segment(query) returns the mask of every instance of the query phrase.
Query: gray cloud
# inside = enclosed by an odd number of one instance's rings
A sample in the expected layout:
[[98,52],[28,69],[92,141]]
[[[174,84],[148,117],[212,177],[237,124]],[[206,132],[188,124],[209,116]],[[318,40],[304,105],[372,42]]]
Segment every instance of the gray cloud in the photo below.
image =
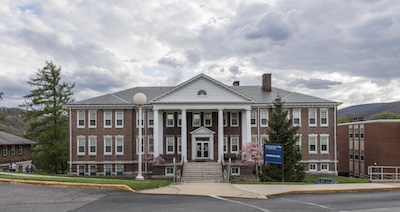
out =
[[276,12],[273,11],[269,13],[256,24],[253,29],[252,29],[244,35],[248,39],[255,39],[266,38],[270,39],[274,41],[281,41],[285,40],[289,38],[292,32],[290,31],[292,31],[289,26],[285,21],[284,18],[285,18],[283,14]]
[[341,82],[337,82],[329,80],[318,79],[314,78],[312,79],[308,79],[298,78],[289,83],[290,86],[301,86],[305,87],[309,89],[327,89],[332,87],[333,86],[342,84]]

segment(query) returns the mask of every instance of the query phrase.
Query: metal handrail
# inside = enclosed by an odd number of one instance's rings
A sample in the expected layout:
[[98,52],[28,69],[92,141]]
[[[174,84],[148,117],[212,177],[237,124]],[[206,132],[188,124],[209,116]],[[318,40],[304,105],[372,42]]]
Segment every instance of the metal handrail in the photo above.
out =
[[368,170],[369,180],[372,181],[400,181],[400,167],[398,166],[368,166]]

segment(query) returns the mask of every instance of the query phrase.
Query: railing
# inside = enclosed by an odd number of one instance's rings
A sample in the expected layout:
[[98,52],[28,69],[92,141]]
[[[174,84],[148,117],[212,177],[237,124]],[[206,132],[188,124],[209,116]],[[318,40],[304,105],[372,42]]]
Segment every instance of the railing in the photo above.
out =
[[[176,163],[176,158],[173,158],[173,164],[174,180],[173,178],[174,183],[180,183],[182,180],[182,176],[184,164],[184,159],[183,157],[181,163]],[[178,165],[182,167],[180,169],[178,166]]]
[[369,180],[372,182],[383,181],[400,181],[400,167],[396,166],[369,166],[368,169]]
[[223,182],[227,183],[228,181],[229,183],[230,175],[231,158],[229,158],[228,163],[225,168],[225,160],[224,162],[223,156],[221,156],[222,158],[221,158],[222,174],[222,178]]

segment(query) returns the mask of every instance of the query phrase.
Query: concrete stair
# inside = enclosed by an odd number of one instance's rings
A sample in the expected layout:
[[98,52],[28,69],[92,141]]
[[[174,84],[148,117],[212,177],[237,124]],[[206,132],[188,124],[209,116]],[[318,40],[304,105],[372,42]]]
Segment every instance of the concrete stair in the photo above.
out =
[[182,177],[182,183],[221,183],[222,181],[222,168],[220,163],[216,162],[189,162],[184,164],[183,172]]

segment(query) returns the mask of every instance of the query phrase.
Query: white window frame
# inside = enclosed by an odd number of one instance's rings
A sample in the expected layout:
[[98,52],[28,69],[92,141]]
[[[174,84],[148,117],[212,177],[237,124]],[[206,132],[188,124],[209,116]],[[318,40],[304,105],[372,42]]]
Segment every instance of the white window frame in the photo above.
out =
[[360,139],[364,139],[364,138],[365,134],[364,136],[365,132],[364,125],[360,125]]
[[23,153],[23,145],[19,145],[19,155],[22,155]]
[[[324,135],[320,135],[320,150],[321,154],[329,154],[329,135],[327,134],[322,134]],[[326,150],[323,150],[323,146],[326,145]]]
[[[293,119],[292,117],[292,122],[293,126],[301,126],[301,109],[293,109],[292,113]],[[298,123],[295,123],[295,120],[298,119]]]
[[11,148],[11,155],[15,155],[16,154],[16,150],[15,145],[12,145]]
[[[317,110],[313,109],[309,109],[308,114],[308,119],[309,127],[317,127]],[[313,119],[315,122],[313,125],[311,122]]]
[[147,151],[149,154],[153,154],[154,152],[154,140],[152,136],[149,136],[148,139]]
[[182,153],[182,139],[183,138],[179,137],[177,139],[178,144],[177,153],[180,154]]
[[[173,127],[175,126],[174,119],[174,113],[169,112],[169,113],[166,114],[166,127]],[[171,118],[170,116],[172,116],[172,120]]]
[[[204,112],[203,117],[204,126],[208,127],[212,127],[212,112]],[[209,121],[209,124],[207,124],[207,121]],[[209,118],[206,117],[209,115]]]
[[231,167],[231,175],[234,176],[239,176],[240,174],[240,167]]
[[[321,162],[320,167],[321,172],[329,172],[329,164],[327,163],[322,163]],[[323,167],[326,166],[326,168]]]
[[[200,127],[201,125],[201,113],[199,112],[193,112],[192,115],[193,115],[192,120],[192,126],[195,127]],[[195,122],[199,121],[198,122],[198,123]],[[197,116],[199,117],[196,117]]]
[[[310,163],[309,166],[309,172],[317,172],[317,164],[313,163]],[[311,168],[314,167],[313,169]]]
[[298,146],[299,150],[303,149],[302,148],[302,136],[303,135],[300,134],[296,135],[296,139],[297,139],[295,143],[295,146]]
[[[112,155],[112,151],[113,153],[112,148],[113,150],[112,146],[112,142],[113,144],[112,139],[113,141],[112,136],[104,136],[104,155]],[[108,146],[107,144],[109,140],[110,151],[107,151],[107,146]]]
[[[96,128],[97,126],[97,111],[95,110],[90,110],[88,116],[89,116],[89,120],[88,125],[89,123],[89,128]],[[92,124],[92,121],[94,121],[94,124]]]
[[[308,146],[309,154],[317,154],[318,145],[317,144],[317,135],[311,134],[313,135],[309,135],[309,142]],[[312,143],[315,147],[315,150],[311,150],[311,147]]]
[[[115,136],[114,141],[115,139],[115,155],[123,155],[124,153],[124,136]],[[118,150],[118,148],[119,146],[123,147],[121,149],[121,151]],[[120,144],[120,145],[118,144],[119,142]]]
[[180,113],[178,113],[177,127],[181,127],[182,123],[182,114]]
[[[320,126],[323,127],[328,127],[329,125],[329,110],[327,109],[320,109]],[[324,122],[324,118],[326,123],[322,123]]]
[[228,126],[227,118],[227,114],[225,111],[223,114],[223,126],[226,127]]
[[[140,125],[139,118],[139,111],[136,111],[136,128],[139,128],[139,123]],[[142,112],[142,118],[141,116],[142,120],[141,121],[142,127],[145,127],[144,122],[145,118],[144,114],[146,113],[143,111]]]
[[97,165],[92,165],[94,164],[90,165],[89,166],[89,175],[92,176],[96,176],[97,174]]
[[123,175],[124,173],[124,165],[122,164],[116,164],[115,167],[115,171],[116,175]]
[[[86,169],[85,165],[78,165],[77,175],[80,176],[85,176],[85,169]],[[81,169],[83,166],[83,170],[81,173]]]
[[351,125],[349,125],[349,138],[352,139],[353,139],[354,135],[353,126]]
[[[110,111],[105,111],[103,117],[104,115],[104,128],[112,128],[112,112]],[[109,121],[109,124],[106,122]]]
[[[138,156],[139,152],[139,139],[140,138],[136,137],[136,153]],[[142,156],[144,153],[144,149],[145,151],[144,146],[144,142],[145,138],[143,136],[141,142],[141,146]]]
[[251,113],[250,124],[251,122],[251,127],[257,127],[257,115],[258,111],[256,110],[252,110]]
[[[175,152],[175,141],[174,137],[166,137],[166,154],[174,154]],[[169,150],[169,147],[172,146],[172,151]],[[173,145],[170,145],[171,144]]]
[[[231,112],[230,115],[230,126],[233,127],[238,127],[239,125],[239,112]],[[237,115],[236,116],[236,118],[233,118],[233,114]],[[234,120],[236,120],[236,124],[234,124]]]
[[[77,155],[85,155],[86,145],[86,141],[85,136],[77,136]],[[82,143],[83,145],[83,150],[81,153],[80,149]]]
[[3,156],[8,156],[8,146],[3,146]]
[[[122,111],[116,111],[115,114],[115,128],[123,128],[124,126],[124,112]],[[121,121],[121,124],[117,123],[120,121]]]
[[225,137],[223,139],[223,153],[226,154],[228,153],[228,139],[229,138]]
[[174,168],[172,167],[165,167],[165,176],[174,176]]
[[[85,111],[77,111],[77,128],[85,128],[85,122],[86,124],[85,115]],[[83,123],[81,126],[80,123],[81,119],[83,122]]]
[[[239,152],[239,137],[234,136],[230,138],[230,147],[231,153],[238,154]],[[235,152],[233,149],[234,143],[236,143],[237,149]]]
[[260,126],[263,127],[268,127],[268,109],[260,109]]
[[[89,146],[88,153],[90,155],[97,155],[97,137],[95,136],[89,136],[88,138],[89,142]],[[94,146],[94,152],[92,152],[92,146]]]
[[[112,174],[112,164],[104,164],[104,175],[106,176],[111,176]],[[107,170],[110,170],[109,174],[110,173],[109,175],[107,174]]]
[[149,128],[153,128],[154,126],[154,112],[152,111],[150,111],[147,113],[148,117],[148,126]]

